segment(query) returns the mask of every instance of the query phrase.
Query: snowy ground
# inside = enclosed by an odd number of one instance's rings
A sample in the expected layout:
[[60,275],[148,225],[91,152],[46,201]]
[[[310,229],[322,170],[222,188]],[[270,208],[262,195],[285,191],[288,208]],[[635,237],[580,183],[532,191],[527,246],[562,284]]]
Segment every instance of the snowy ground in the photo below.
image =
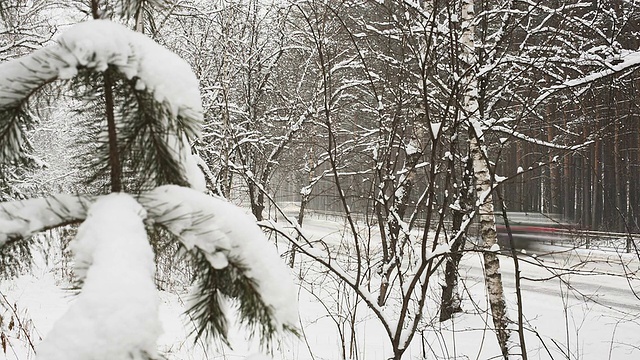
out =
[[[527,331],[527,346],[530,359],[640,359],[640,301],[630,289],[640,290],[640,281],[627,281],[623,267],[615,264],[624,261],[627,265],[626,269],[638,271],[639,261],[630,256],[580,250],[551,255],[544,253],[558,248],[533,249],[537,256],[523,255],[521,259],[522,276],[532,280],[523,280],[522,289]],[[327,277],[311,272],[312,264],[304,261],[297,270],[305,274],[305,282],[300,291],[300,315],[304,337],[300,339],[286,337],[272,355],[274,359],[291,360],[333,360],[343,358],[343,344],[347,358],[368,360],[386,359],[390,353],[390,346],[381,327],[364,306],[341,290],[341,285]],[[498,354],[495,337],[490,328],[487,313],[479,254],[468,254],[463,260],[462,272],[466,274],[464,314],[457,316],[454,321],[438,324],[435,302],[427,305],[426,323],[433,325],[416,336],[404,358],[490,359]],[[36,347],[73,300],[72,293],[64,289],[66,283],[50,267],[44,266],[30,275],[0,283],[0,291],[9,303],[16,306],[18,317]],[[189,321],[182,316],[184,296],[161,292],[161,317],[165,333],[160,340],[160,347],[169,360],[208,359],[241,359],[259,353],[259,348],[254,342],[245,340],[245,333],[240,329],[232,335],[233,350],[214,346],[208,348],[187,338],[188,327],[183,326]],[[24,333],[15,325],[8,339],[7,360],[35,359]],[[315,238],[339,239],[342,227],[335,221],[310,218],[304,228]],[[514,309],[513,261],[505,257],[501,261],[508,300]],[[350,340],[347,316],[358,308],[354,342]],[[570,267],[575,273],[563,277],[563,282],[554,277],[554,273],[566,273]],[[556,270],[545,270],[540,263],[550,266]],[[601,272],[620,276],[597,275]],[[349,344],[354,345],[350,356]],[[256,356],[250,360],[263,360]],[[320,303],[323,299],[328,309]],[[5,319],[12,315],[5,312]]]

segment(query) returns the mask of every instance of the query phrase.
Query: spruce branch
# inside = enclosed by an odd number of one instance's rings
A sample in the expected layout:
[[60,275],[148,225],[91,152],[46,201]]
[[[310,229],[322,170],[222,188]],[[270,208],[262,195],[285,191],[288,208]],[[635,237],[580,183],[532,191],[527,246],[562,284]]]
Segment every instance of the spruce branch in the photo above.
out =
[[172,116],[169,108],[166,104],[157,102],[151,94],[134,90],[135,78],[119,87],[119,95],[122,99],[121,116],[125,116],[131,120],[123,123],[121,127],[122,146],[121,151],[126,160],[130,162],[133,172],[139,174],[139,187],[148,189],[159,185],[172,184],[188,187],[189,183],[184,174],[184,169],[180,161],[180,152],[189,150],[181,148],[188,144],[178,142],[177,137],[190,130],[184,128],[185,124]]
[[[28,98],[36,91],[55,79],[56,75],[48,66],[41,66],[52,53],[46,49],[42,49],[27,57],[0,64],[0,164],[7,164],[25,159],[32,150],[26,137],[26,131],[32,128],[37,122],[38,118],[28,110]],[[0,172],[0,183],[6,178]],[[53,56],[52,61],[56,62],[57,58]]]
[[[136,200],[146,210],[148,225],[160,226],[175,235],[184,249],[180,254],[188,254],[195,270],[197,294],[189,311],[198,324],[195,331],[196,338],[204,337],[218,339],[227,343],[227,318],[225,312],[225,302],[230,301],[236,306],[241,325],[247,327],[252,334],[258,334],[263,346],[270,347],[276,335],[284,331],[296,334],[297,314],[295,310],[296,294],[292,284],[286,281],[289,270],[251,217],[235,206],[221,199],[215,198],[189,188],[172,185],[166,185],[141,193]],[[40,231],[84,220],[92,203],[106,196],[81,196],[57,195],[46,198],[0,203],[0,247],[14,241],[18,241]]]
[[[199,130],[198,121],[192,117],[172,114],[170,103],[157,101],[152,93],[134,88],[138,78],[127,79],[125,75],[110,67],[106,72],[99,73],[85,69],[80,71],[73,84],[77,97],[83,99],[88,105],[78,111],[84,118],[83,128],[90,129],[80,147],[87,149],[88,153],[84,155],[84,171],[90,175],[87,179],[88,185],[104,179],[111,178],[111,191],[119,191],[114,189],[114,181],[121,180],[120,189],[127,192],[136,193],[161,185],[170,184],[189,186],[189,181],[185,175],[184,160],[184,152],[190,153],[186,136],[196,137]],[[112,109],[114,126],[105,131],[102,123],[96,124],[95,119],[100,117],[96,108],[107,109],[107,126],[110,122],[108,109]],[[107,83],[107,77],[111,86],[98,89],[85,84]],[[111,96],[107,95],[107,89],[111,89]],[[119,175],[113,169],[119,169]]]
[[48,197],[0,203],[0,247],[6,246],[9,243],[26,239],[39,232],[79,222],[85,219],[87,206],[96,198],[89,196],[82,196],[64,195],[61,194]]
[[223,297],[222,287],[230,285],[226,283],[232,281],[229,275],[230,271],[217,271],[211,267],[206,257],[202,252],[197,250],[191,254],[194,267],[197,278],[193,280],[197,283],[195,294],[191,307],[187,309],[187,313],[191,319],[196,323],[190,335],[195,334],[195,341],[202,337],[215,340],[219,340],[229,347],[230,345],[228,338],[228,320],[224,303],[228,300]]
[[274,336],[282,331],[296,333],[297,313],[291,310],[296,308],[295,288],[285,279],[290,273],[278,254],[251,217],[235,206],[221,199],[209,196],[189,188],[167,185],[142,194],[138,199],[148,212],[148,217],[177,236],[191,258],[196,275],[196,295],[189,312],[198,324],[195,333],[198,338],[202,336],[226,341],[226,321],[219,318],[224,315],[224,299],[233,301],[237,308],[240,322],[253,333],[259,334],[262,346],[270,347]]
[[29,237],[23,241],[13,241],[9,242],[0,248],[0,278],[8,279],[16,277],[25,272],[30,266],[32,262],[32,245],[34,242],[33,237]]

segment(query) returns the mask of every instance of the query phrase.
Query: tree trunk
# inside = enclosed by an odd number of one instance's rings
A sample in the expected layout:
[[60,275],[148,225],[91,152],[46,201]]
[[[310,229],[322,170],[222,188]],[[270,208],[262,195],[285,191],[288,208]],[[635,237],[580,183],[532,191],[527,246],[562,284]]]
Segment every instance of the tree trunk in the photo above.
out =
[[623,158],[622,149],[622,138],[620,132],[623,120],[621,120],[616,106],[616,117],[615,121],[618,122],[614,127],[614,165],[615,187],[615,205],[616,209],[615,214],[615,220],[613,224],[615,226],[614,231],[619,232],[623,232],[626,230],[624,226],[624,218],[622,214],[626,209],[626,203],[625,199],[626,195],[625,182],[625,176],[626,172],[623,163],[622,156]]
[[[304,218],[305,211],[310,199],[311,192],[311,188],[313,184],[314,172],[315,167],[315,163],[313,155],[313,146],[308,151],[308,166],[309,170],[307,174],[307,185],[300,190],[301,197],[300,204],[300,208],[298,213],[297,222],[299,226],[302,226]],[[296,248],[292,243],[290,250],[289,266],[292,268],[294,267],[296,254]],[[300,240],[300,234],[298,234],[297,239]]]
[[602,178],[601,149],[601,145],[602,141],[600,139],[596,139],[594,144],[593,159],[593,163],[592,199],[593,197],[592,206],[592,230],[599,230],[602,222],[602,203],[603,195],[601,176]]
[[507,315],[504,293],[501,277],[499,260],[496,253],[490,250],[497,242],[497,237],[492,192],[493,183],[490,172],[488,160],[482,148],[483,137],[478,102],[478,80],[474,71],[477,66],[477,58],[475,54],[475,28],[474,23],[475,17],[474,0],[463,0],[461,9],[462,33],[460,41],[461,45],[461,58],[470,68],[463,82],[468,86],[464,89],[463,108],[462,113],[467,117],[465,120],[469,127],[469,145],[470,157],[473,163],[474,183],[479,213],[481,234],[484,248],[485,278],[493,320],[501,353],[505,359],[509,359],[509,333],[507,327],[510,322]]
[[107,70],[104,73],[104,88],[105,104],[109,144],[109,156],[110,176],[111,192],[122,192],[122,170],[118,145],[117,128],[114,112],[113,83],[111,72]]
[[[636,133],[630,134],[628,153],[627,176],[628,176],[627,193],[628,208],[627,217],[627,222],[631,232],[636,233],[638,232],[637,221],[637,206],[638,202],[637,187],[637,183],[638,179],[636,167],[638,163],[637,150],[638,143],[635,143],[637,135]],[[639,120],[633,119],[634,122]]]
[[484,272],[492,315],[498,341],[504,358],[508,360],[509,338],[508,326],[510,322],[507,315],[504,293],[501,277],[499,260],[496,253],[490,250],[497,242],[497,238],[492,192],[492,183],[487,161],[481,149],[481,144],[476,137],[476,134],[471,134],[470,145],[471,158],[473,159],[474,177],[476,193],[476,198],[481,201],[479,206],[480,229],[483,242],[485,267]]
[[[588,229],[592,226],[591,222],[592,216],[592,193],[593,189],[591,165],[588,157],[582,156],[581,161],[583,170],[582,173],[583,178],[582,185],[582,196],[583,200],[582,211],[580,219],[575,220],[580,220],[580,224],[583,229]],[[586,141],[589,133],[588,128],[585,124],[583,127],[583,141]]]
[[[547,185],[548,183],[547,202],[548,205],[547,210],[551,213],[560,213],[559,198],[559,190],[560,186],[559,179],[559,171],[558,164],[553,161],[555,154],[550,150],[547,156],[548,166],[548,178]],[[550,144],[554,142],[554,129],[552,124],[548,123],[547,126],[547,140]],[[553,110],[548,107],[547,112],[548,119],[552,119],[551,115]]]
[[[614,172],[618,169],[615,169],[615,153],[616,147],[614,143],[613,145],[610,137],[608,141],[602,143],[602,160],[604,167],[602,177],[602,185],[604,186],[603,203],[604,212],[603,213],[604,221],[603,225],[605,226],[604,230],[609,231],[614,231],[615,225],[615,221],[617,220],[616,207],[616,200],[617,196],[616,191],[616,182],[617,176]],[[613,135],[610,129],[605,136],[609,136]]]
[[[462,311],[461,304],[461,300],[458,289],[458,266],[462,256],[462,251],[467,238],[464,233],[451,243],[450,254],[447,260],[445,268],[445,285],[443,286],[440,310],[440,323],[452,318],[453,314]],[[472,199],[473,189],[469,186],[474,183],[472,177],[473,171],[471,162],[467,162],[463,173],[462,188],[460,196],[459,207],[453,209],[453,215],[452,234],[457,234],[461,228],[464,217],[468,212]]]
[[[524,199],[525,189],[525,185],[524,176],[526,175],[522,175],[517,178],[517,195],[518,193],[517,202],[517,211],[523,211],[526,209]],[[520,142],[516,142],[516,161],[518,165],[524,167],[524,153]]]

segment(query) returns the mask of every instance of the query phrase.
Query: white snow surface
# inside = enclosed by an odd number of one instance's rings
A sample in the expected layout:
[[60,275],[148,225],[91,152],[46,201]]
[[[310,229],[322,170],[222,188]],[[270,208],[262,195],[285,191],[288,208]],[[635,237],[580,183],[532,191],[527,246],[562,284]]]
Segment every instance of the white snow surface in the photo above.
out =
[[72,241],[71,247],[75,255],[75,272],[84,282],[81,292],[65,314],[56,322],[48,335],[37,349],[38,360],[83,360],[144,359],[143,355],[155,356],[157,351],[157,341],[162,331],[159,315],[160,299],[154,284],[154,257],[143,222],[147,212],[130,196],[125,194],[111,194],[97,200],[89,210],[87,220],[80,226],[77,238]]
[[245,358],[245,360],[273,360],[273,359],[262,354],[254,354]]
[[284,326],[297,327],[298,321],[297,293],[289,271],[272,244],[268,242],[260,228],[256,224],[255,219],[248,215],[240,208],[223,199],[210,196],[193,189],[172,185],[165,185],[157,188],[139,200],[149,212],[149,217],[165,225],[170,231],[179,236],[184,245],[189,249],[196,247],[202,250],[213,267],[219,269],[228,266],[230,261],[242,264],[246,267],[245,275],[256,283],[262,300],[272,311],[274,326],[280,330]]

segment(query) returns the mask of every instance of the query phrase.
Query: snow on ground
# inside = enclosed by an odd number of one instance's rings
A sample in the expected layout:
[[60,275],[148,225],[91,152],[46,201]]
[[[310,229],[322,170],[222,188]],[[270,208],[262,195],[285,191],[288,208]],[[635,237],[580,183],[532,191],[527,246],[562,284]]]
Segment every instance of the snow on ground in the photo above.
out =
[[[600,359],[629,360],[640,358],[640,301],[630,292],[629,287],[640,289],[638,281],[629,282],[623,277],[592,275],[565,276],[565,284],[556,278],[544,281],[522,280],[526,325],[526,337],[529,359]],[[356,334],[353,350],[358,353],[358,359],[371,360],[385,359],[390,353],[391,347],[381,326],[366,308],[328,276],[311,272],[312,264],[304,260],[295,272],[304,274],[305,283],[299,293],[300,314],[304,336],[300,339],[286,337],[271,358],[285,360],[333,360],[342,358],[343,352],[349,357],[350,332],[348,317],[357,308]],[[499,354],[486,309],[480,257],[476,253],[464,256],[461,270],[465,278],[463,307],[466,313],[442,324],[437,322],[437,307],[434,300],[428,304],[424,322],[431,325],[417,335],[405,355],[405,359],[438,358],[461,359],[487,359]],[[246,339],[246,334],[236,329],[230,334],[233,350],[215,346],[208,348],[187,338],[188,320],[183,317],[185,296],[161,292],[160,313],[164,331],[159,341],[159,347],[169,360],[236,359],[264,360],[258,345]],[[64,311],[73,298],[64,288],[64,282],[47,272],[38,272],[38,276],[25,276],[13,281],[5,281],[0,284],[0,290],[12,303],[16,303],[23,318],[32,320],[33,343],[37,343],[51,328],[52,324]],[[610,254],[592,252],[586,263],[584,250],[560,255],[523,256],[522,275],[534,279],[553,277],[551,273],[535,264],[540,261],[560,269],[578,265],[582,270],[615,272],[619,270],[612,263],[604,261]],[[334,221],[309,217],[305,226],[315,239],[324,238],[327,243],[339,243],[342,227]],[[504,282],[511,308],[515,310],[512,260],[501,256]],[[15,350],[9,350],[7,360],[35,358],[27,352],[24,338],[9,339]],[[637,260],[622,254],[631,269],[639,267]],[[331,312],[340,316],[330,316],[320,299],[324,300]]]

